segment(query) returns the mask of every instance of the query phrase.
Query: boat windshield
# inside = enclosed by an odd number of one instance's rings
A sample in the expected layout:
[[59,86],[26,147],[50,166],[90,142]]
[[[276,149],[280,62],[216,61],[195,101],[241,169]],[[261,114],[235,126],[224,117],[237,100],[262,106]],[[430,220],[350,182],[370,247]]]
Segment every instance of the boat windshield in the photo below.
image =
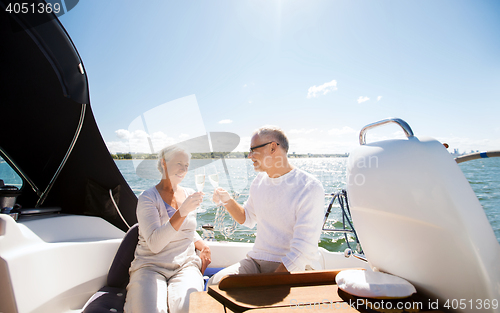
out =
[[[0,180],[2,180],[4,185],[9,186],[14,186],[20,189],[23,187],[23,180],[10,165],[1,157],[0,158]],[[2,184],[0,181],[0,185]]]

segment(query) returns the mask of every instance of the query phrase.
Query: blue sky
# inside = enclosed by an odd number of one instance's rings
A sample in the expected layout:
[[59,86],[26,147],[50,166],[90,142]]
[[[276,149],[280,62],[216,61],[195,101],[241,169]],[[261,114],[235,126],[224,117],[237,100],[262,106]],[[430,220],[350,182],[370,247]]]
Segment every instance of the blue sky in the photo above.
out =
[[[81,0],[75,8],[60,18],[82,57],[89,81],[92,109],[108,147],[112,153],[142,150],[133,143],[142,135],[130,125],[147,112],[164,112],[154,120],[159,127],[150,137],[158,139],[154,147],[199,136],[205,132],[224,131],[235,133],[242,138],[236,151],[247,151],[252,130],[266,124],[278,125],[286,131],[291,143],[290,153],[345,153],[357,147],[359,130],[367,124],[389,117],[398,117],[407,121],[417,136],[429,136],[462,150],[500,150],[500,2],[496,0],[355,0],[303,0],[250,0],[172,1]],[[372,141],[403,136],[397,127],[393,125],[371,131],[366,139]]]

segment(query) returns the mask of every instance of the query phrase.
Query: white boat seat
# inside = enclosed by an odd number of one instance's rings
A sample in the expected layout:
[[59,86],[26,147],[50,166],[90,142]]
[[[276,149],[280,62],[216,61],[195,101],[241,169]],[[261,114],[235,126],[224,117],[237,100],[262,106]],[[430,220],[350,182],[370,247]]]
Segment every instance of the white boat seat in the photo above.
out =
[[107,284],[94,294],[85,305],[82,313],[123,312],[126,294],[126,288],[129,281],[129,268],[134,258],[134,254],[138,241],[138,224],[134,224],[126,233],[117,251],[107,276]]
[[[129,282],[129,269],[134,257],[135,250],[138,242],[138,224],[134,224],[126,233],[117,251],[107,276],[107,283],[89,299],[83,308],[82,313],[98,313],[123,312],[126,295],[126,288]],[[205,272],[205,290],[208,278],[224,268],[207,268]]]
[[[406,279],[416,286],[417,290],[440,300],[442,304],[451,299],[462,299],[476,303],[476,299],[500,299],[500,247],[480,203],[456,162],[440,142],[430,138],[420,139],[412,136],[403,140],[390,140],[361,145],[350,154],[348,161],[348,193],[353,221],[362,247],[372,269],[392,274]],[[489,312],[500,312],[490,307]]]

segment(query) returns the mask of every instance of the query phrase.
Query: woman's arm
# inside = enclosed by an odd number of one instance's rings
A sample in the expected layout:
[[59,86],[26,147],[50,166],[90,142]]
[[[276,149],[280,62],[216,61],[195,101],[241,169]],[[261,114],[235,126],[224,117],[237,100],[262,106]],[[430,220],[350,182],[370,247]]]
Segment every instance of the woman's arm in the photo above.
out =
[[160,252],[177,234],[188,213],[192,211],[201,203],[203,197],[203,193],[195,193],[187,197],[175,214],[166,223],[162,224],[159,213],[159,209],[161,198],[157,198],[152,192],[145,192],[139,196],[137,210],[137,216],[140,230],[149,248],[154,254]]
[[188,196],[184,201],[179,209],[174,214],[169,221],[173,228],[177,231],[179,230],[187,215],[188,214],[199,206],[203,200],[204,193],[200,192],[196,192]]
[[139,196],[137,208],[137,215],[140,231],[149,249],[154,253],[158,253],[176,236],[177,231],[169,221],[163,225],[160,218],[158,206],[159,206],[158,199],[151,193],[145,192]]
[[170,218],[169,222],[176,231],[178,231],[180,228],[186,217],[187,216],[182,217],[179,211],[180,210],[177,210],[174,215]]

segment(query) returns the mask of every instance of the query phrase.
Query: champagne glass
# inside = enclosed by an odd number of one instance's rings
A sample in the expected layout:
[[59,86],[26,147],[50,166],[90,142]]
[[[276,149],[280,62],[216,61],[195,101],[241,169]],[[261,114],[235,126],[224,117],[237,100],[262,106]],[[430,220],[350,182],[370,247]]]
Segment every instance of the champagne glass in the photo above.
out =
[[[195,184],[198,191],[199,192],[201,192],[203,190],[205,183],[205,169],[204,167],[200,167],[195,170]],[[199,213],[205,212],[205,210],[201,208],[201,204],[197,211]]]
[[[212,185],[214,189],[214,194],[215,192],[215,191],[219,186],[219,175],[218,175],[216,167],[214,165],[210,165],[207,169],[207,173],[210,184]],[[218,205],[221,205],[222,203],[220,200],[219,201]]]
[[205,169],[204,167],[200,167],[195,170],[195,184],[198,191],[199,192],[201,192],[203,190],[205,183]]
[[214,190],[219,187],[219,177],[216,169],[214,165],[212,165],[208,167],[207,172],[209,180],[214,189]]

